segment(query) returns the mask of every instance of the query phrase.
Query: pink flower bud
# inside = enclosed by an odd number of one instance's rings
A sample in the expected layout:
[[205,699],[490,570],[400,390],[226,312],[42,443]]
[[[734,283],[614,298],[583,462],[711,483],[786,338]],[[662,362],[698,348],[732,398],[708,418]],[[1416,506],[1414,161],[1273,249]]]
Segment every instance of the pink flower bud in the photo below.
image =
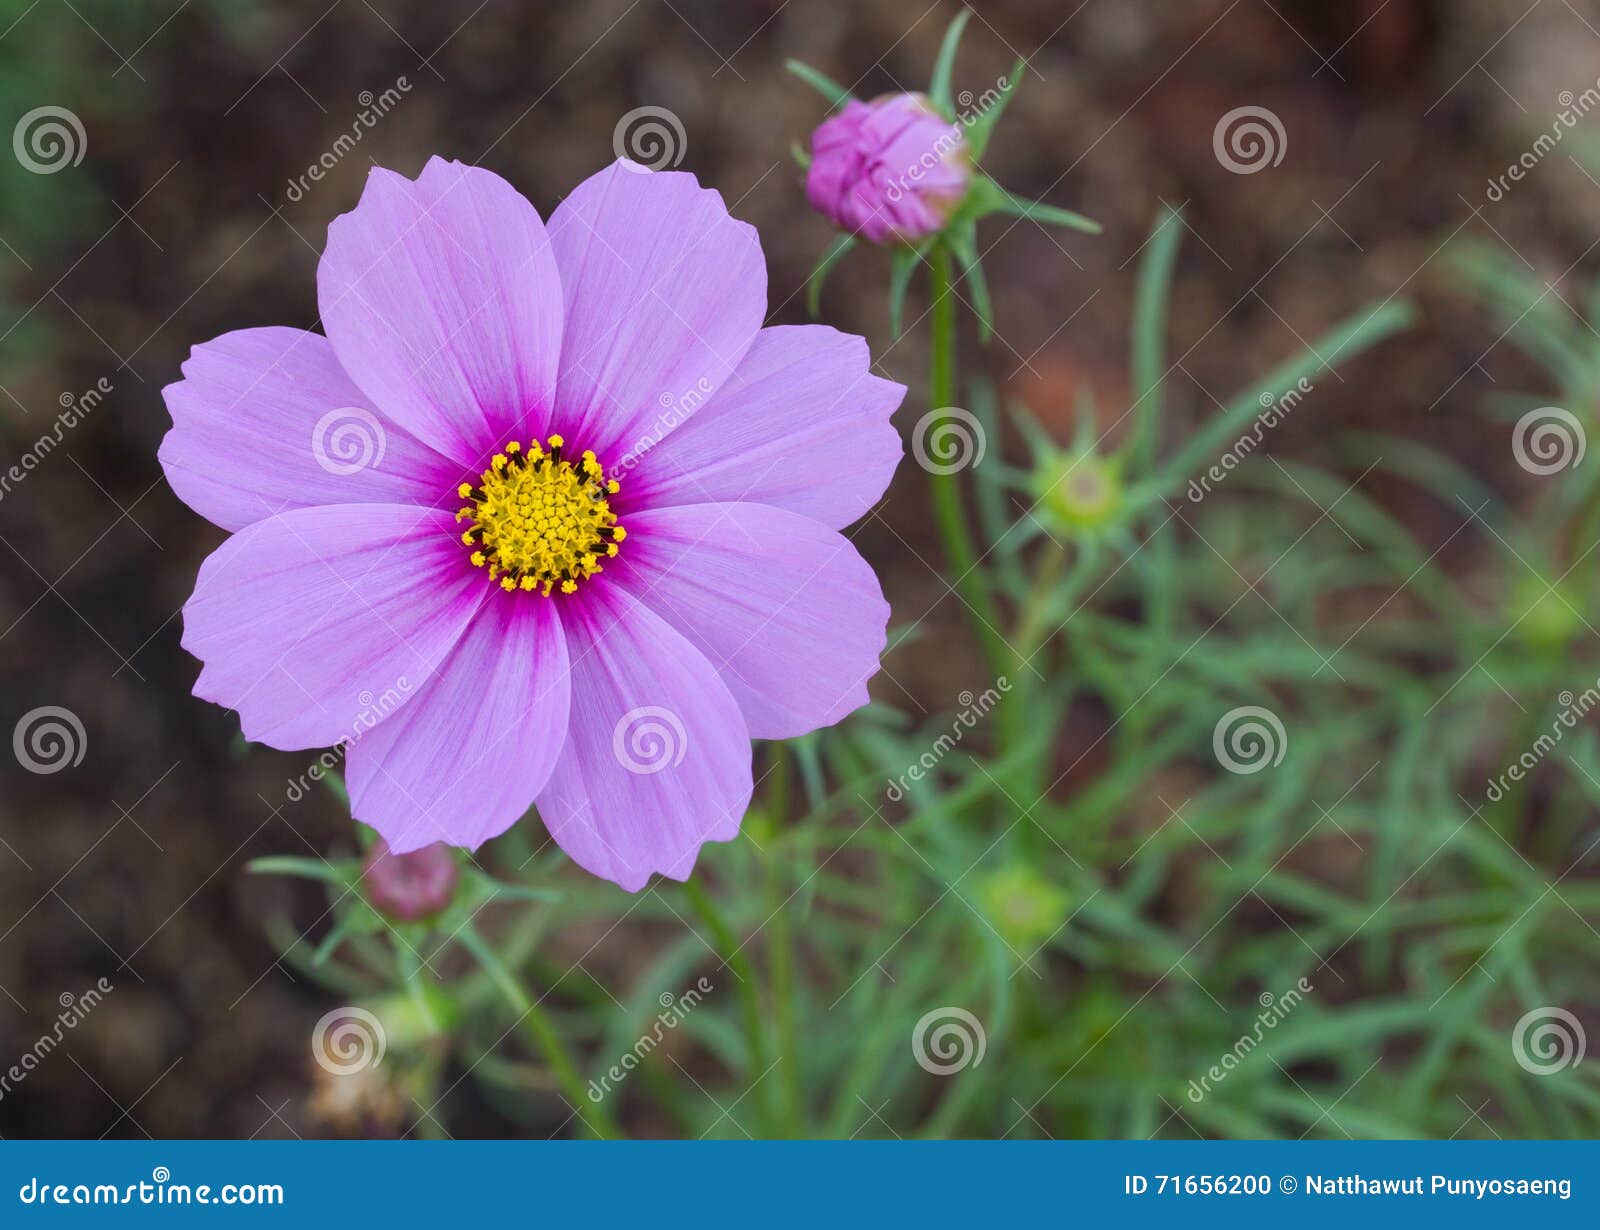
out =
[[842,229],[880,244],[917,242],[941,230],[966,194],[970,179],[970,155],[961,126],[943,119],[923,94],[887,95],[866,103],[853,100],[814,131],[806,190],[811,205]]
[[362,880],[367,896],[375,908],[392,919],[409,922],[435,916],[451,902],[458,880],[458,869],[450,847],[442,843],[436,843],[409,853],[394,855],[385,842],[379,839],[363,867]]

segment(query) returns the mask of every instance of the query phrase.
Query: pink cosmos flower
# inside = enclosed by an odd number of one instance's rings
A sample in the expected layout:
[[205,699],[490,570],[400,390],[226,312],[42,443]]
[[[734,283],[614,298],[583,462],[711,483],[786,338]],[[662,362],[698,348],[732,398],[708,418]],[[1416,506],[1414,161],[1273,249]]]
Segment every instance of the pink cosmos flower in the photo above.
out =
[[943,118],[924,95],[908,93],[884,96],[867,103],[852,100],[815,130],[805,191],[812,206],[844,230],[862,235],[873,243],[913,243],[942,230],[966,194],[971,178],[971,158],[961,127]]
[[752,792],[750,738],[785,739],[837,721],[864,703],[885,639],[887,608],[874,573],[840,532],[880,497],[903,451],[889,418],[906,390],[871,374],[865,341],[821,326],[763,327],[767,281],[758,236],[691,176],[617,163],[582,183],[544,224],[528,200],[488,170],[432,159],[416,181],[375,168],[356,209],[333,222],[317,274],[323,335],[290,328],[246,328],[197,347],[165,395],[174,423],[159,452],[174,492],[231,535],[204,563],[184,614],[183,645],[204,663],[194,693],[238,711],[245,737],[285,750],[342,745],[352,810],[401,854],[439,841],[473,847],[508,828],[534,803],[552,837],[581,867],[637,891],[654,871],[685,879],[704,841],[734,838]]

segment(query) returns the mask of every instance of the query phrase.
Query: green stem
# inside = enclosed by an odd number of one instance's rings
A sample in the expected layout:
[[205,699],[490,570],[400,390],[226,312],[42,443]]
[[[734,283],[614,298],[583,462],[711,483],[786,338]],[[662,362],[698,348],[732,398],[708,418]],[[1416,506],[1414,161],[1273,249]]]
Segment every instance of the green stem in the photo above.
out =
[[[957,593],[962,597],[996,676],[1013,670],[1016,658],[998,631],[998,616],[991,593],[978,570],[978,556],[969,531],[957,472],[931,475],[934,514]],[[935,242],[929,253],[931,286],[929,399],[935,411],[953,406],[956,396],[956,300],[951,287],[951,253],[945,241]]]
[[[1052,631],[1045,626],[1052,592],[1060,580],[1066,559],[1066,551],[1051,543],[1044,553],[1021,609],[1013,641],[1017,666],[1009,677],[1012,693],[998,713],[998,728],[1001,746],[1013,750],[1025,742],[1030,729],[1037,721],[1037,711],[1032,704],[1037,677],[1034,672],[1044,673],[1032,659]],[[1035,766],[1029,762],[1029,779],[1036,777]]]
[[[1053,608],[1052,598],[1064,572],[1067,555],[1066,550],[1051,544],[1051,548],[1045,551],[1022,611],[1022,616],[1016,636],[1016,650],[1021,660],[1028,661],[1053,630],[1046,627],[1046,613]],[[1080,560],[1084,549],[1079,547]]]
[[[790,1139],[805,1135],[805,1103],[802,1091],[794,992],[794,950],[789,918],[789,901],[779,859],[769,857],[766,874],[769,918],[767,928],[772,994],[775,1007],[779,1072],[784,1100],[786,1134]],[[774,831],[781,831],[788,799],[788,757],[782,744],[773,744],[767,792],[769,819]]]
[[458,933],[457,938],[469,950],[520,1017],[573,1108],[592,1134],[599,1139],[618,1139],[622,1135],[608,1114],[590,1099],[572,1056],[548,1016],[515,975],[476,931],[469,922]]
[[[761,1081],[768,1071],[767,1052],[759,993],[753,969],[734,933],[725,920],[719,908],[698,880],[690,879],[684,883],[684,891],[691,905],[711,932],[715,948],[736,979],[738,996],[749,1055],[749,1064],[754,1080]],[[771,1096],[764,1091],[756,1098],[770,1135],[776,1135],[772,1130],[773,1118]]]

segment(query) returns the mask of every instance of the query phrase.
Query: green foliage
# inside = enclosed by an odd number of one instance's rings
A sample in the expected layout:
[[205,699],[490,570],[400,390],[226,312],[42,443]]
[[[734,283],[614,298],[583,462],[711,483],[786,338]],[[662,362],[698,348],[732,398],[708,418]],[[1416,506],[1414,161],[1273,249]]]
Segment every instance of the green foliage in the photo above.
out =
[[[1010,408],[1027,464],[998,457],[1005,414],[982,386],[969,399],[994,451],[971,472],[983,587],[1006,616],[1011,668],[982,695],[920,720],[876,704],[839,727],[766,752],[761,801],[737,843],[708,847],[691,886],[663,882],[632,898],[533,851],[537,825],[521,825],[480,854],[480,883],[521,887],[476,893],[420,931],[344,924],[333,961],[286,933],[286,960],[333,987],[374,1000],[419,981],[448,1004],[448,1047],[506,1116],[542,1129],[565,1117],[537,1043],[498,1045],[534,987],[583,1081],[596,1080],[660,1029],[661,1005],[704,977],[712,988],[607,1096],[605,1111],[632,1131],[690,1136],[1347,1137],[1587,1136],[1600,1131],[1600,1081],[1593,1063],[1538,1076],[1518,1062],[1511,1033],[1523,1013],[1594,996],[1600,889],[1570,870],[1592,865],[1600,744],[1590,729],[1571,733],[1521,786],[1486,793],[1486,779],[1534,745],[1563,693],[1589,687],[1600,665],[1576,652],[1595,588],[1589,539],[1484,524],[1504,545],[1504,594],[1475,601],[1411,530],[1345,476],[1300,463],[1252,456],[1197,502],[1184,491],[1268,404],[1403,330],[1412,312],[1398,301],[1368,307],[1254,381],[1182,439],[1165,391],[1165,308],[1182,226],[1166,214],[1148,244],[1139,281],[1124,439],[1108,451],[1086,401],[1075,442],[1063,447],[1021,407]],[[1354,474],[1374,466],[1453,507],[1487,489],[1424,445],[1357,434],[1339,442]],[[1219,721],[1242,705],[1268,709],[1281,723],[1282,760],[1240,773],[1218,760]],[[936,1076],[913,1050],[919,1022],[959,1007],[983,1030],[983,1060]],[[1101,465],[1120,485],[1114,516],[1093,527],[1050,515],[1050,492],[1081,464]],[[1558,381],[1577,378],[1600,350],[1557,314],[1519,335]],[[325,880],[337,919],[360,909],[349,867],[268,866]],[[1509,287],[1467,264],[1491,306],[1512,313]],[[891,629],[891,654],[918,634],[914,626]],[[1599,496],[1571,512],[1592,527]],[[560,884],[558,900],[512,897]]]

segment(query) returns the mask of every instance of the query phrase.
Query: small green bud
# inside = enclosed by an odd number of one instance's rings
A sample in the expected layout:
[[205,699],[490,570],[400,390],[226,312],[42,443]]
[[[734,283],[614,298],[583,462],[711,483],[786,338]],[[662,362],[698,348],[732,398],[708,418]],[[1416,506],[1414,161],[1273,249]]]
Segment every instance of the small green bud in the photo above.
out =
[[1044,943],[1059,929],[1067,916],[1071,899],[1068,893],[1043,877],[1028,864],[1013,864],[988,873],[979,881],[978,892],[980,906],[991,923],[1007,943],[1027,955]]
[[1036,490],[1041,505],[1054,521],[1071,532],[1091,532],[1107,528],[1118,518],[1124,503],[1124,489],[1119,469],[1115,463],[1091,451],[1078,454],[1061,454],[1044,462],[1036,473]]
[[1552,588],[1544,579],[1524,570],[1513,585],[1507,600],[1509,618],[1514,621],[1516,636],[1525,644],[1536,649],[1555,650],[1565,647],[1584,629],[1581,604],[1575,595],[1559,582]]

